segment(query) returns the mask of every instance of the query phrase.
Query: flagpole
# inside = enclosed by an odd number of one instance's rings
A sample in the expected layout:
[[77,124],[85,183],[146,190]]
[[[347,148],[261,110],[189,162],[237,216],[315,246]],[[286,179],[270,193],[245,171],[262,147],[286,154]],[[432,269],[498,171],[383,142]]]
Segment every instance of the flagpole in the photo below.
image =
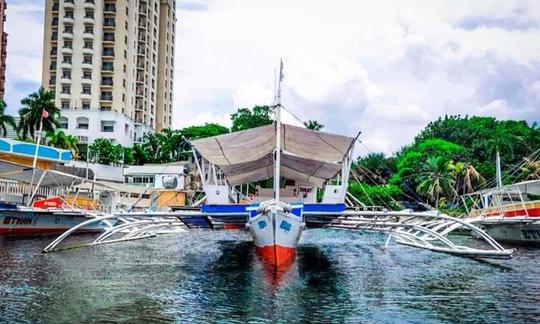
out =
[[32,176],[31,181],[29,187],[28,199],[27,206],[30,206],[31,202],[32,195],[33,189],[33,183],[35,176],[35,172],[37,165],[37,160],[40,144],[42,138],[43,120],[44,114],[48,114],[49,113],[44,110],[43,110],[40,117],[40,123],[38,135],[36,144],[35,149],[32,167]]

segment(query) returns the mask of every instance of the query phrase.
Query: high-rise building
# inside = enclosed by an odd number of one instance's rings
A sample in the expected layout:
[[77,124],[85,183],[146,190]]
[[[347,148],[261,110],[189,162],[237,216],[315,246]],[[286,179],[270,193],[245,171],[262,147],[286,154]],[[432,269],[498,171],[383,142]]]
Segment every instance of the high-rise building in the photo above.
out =
[[5,80],[6,68],[7,46],[7,34],[5,31],[6,13],[5,15],[6,5],[6,0],[0,0],[0,35],[1,39],[0,48],[0,99],[4,99],[5,89]]
[[46,0],[42,85],[55,93],[55,104],[62,109],[61,125],[70,133],[78,135],[81,143],[91,143],[94,139],[103,137],[124,145],[140,142],[144,133],[172,127],[172,105],[175,27],[175,0]]

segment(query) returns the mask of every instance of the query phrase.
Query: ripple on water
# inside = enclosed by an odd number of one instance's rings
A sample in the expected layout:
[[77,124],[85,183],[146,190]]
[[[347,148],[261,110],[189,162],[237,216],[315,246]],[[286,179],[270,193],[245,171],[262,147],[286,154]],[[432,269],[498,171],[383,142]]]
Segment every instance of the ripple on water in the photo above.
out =
[[[277,275],[260,262],[248,234],[236,231],[214,232],[198,231],[162,236],[158,238],[41,255],[40,251],[53,237],[25,238],[0,238],[0,322],[28,321],[33,322],[200,322],[217,321],[240,322],[290,322],[305,321],[328,322],[417,322],[421,321],[440,322],[480,321],[485,322],[535,321],[540,315],[540,270],[538,266],[539,249],[521,249],[514,259],[485,262],[439,254],[393,244],[385,251],[383,235],[332,230],[309,230],[304,233],[294,264],[286,271]],[[83,235],[76,240],[89,239]]]

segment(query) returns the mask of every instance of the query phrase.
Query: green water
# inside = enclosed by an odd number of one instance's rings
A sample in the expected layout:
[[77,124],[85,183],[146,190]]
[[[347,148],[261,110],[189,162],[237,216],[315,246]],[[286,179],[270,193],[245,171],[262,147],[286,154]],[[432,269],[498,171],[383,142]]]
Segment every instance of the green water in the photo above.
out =
[[391,244],[389,250],[383,250],[385,237],[380,234],[365,234],[334,230],[309,230],[304,232],[295,263],[285,272],[276,277],[258,258],[250,238],[246,233],[233,231],[215,232],[198,230],[144,240],[47,254],[39,253],[54,237],[26,238],[0,237],[0,322],[78,323],[85,322],[117,322],[134,323],[157,322],[357,322],[380,323],[411,322],[532,322],[540,320],[540,249],[520,249],[514,259],[483,262]]

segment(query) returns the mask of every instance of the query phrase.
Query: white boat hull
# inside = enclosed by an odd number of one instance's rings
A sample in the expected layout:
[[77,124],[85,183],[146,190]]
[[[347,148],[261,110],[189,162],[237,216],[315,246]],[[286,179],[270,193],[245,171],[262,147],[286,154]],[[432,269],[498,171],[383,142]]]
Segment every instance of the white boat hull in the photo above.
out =
[[305,223],[302,222],[302,217],[291,213],[287,211],[277,210],[273,206],[267,208],[249,221],[248,226],[254,238],[254,242],[258,253],[264,261],[271,265],[278,267],[284,266],[292,262],[295,258],[297,245],[300,238],[305,227]]
[[[71,228],[89,219],[90,217],[79,211],[71,212],[55,212],[44,210],[0,210],[0,235],[21,234],[55,234],[62,233]],[[81,229],[81,231],[91,232],[101,231],[105,228],[105,224],[97,223]]]

